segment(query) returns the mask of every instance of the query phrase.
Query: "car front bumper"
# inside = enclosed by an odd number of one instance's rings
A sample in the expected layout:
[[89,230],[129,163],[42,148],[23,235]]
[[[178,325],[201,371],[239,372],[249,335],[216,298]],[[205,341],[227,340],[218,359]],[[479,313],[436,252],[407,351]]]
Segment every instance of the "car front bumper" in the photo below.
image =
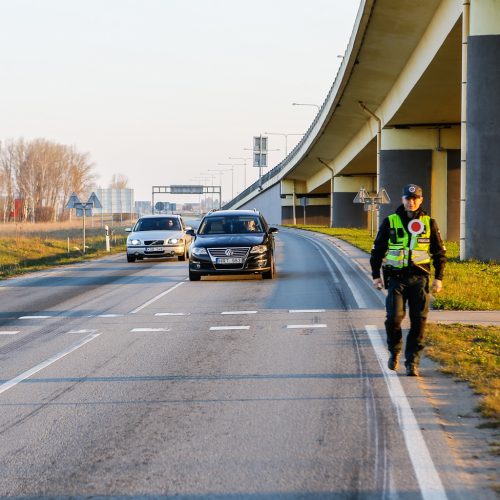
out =
[[190,272],[202,275],[219,275],[242,274],[257,274],[269,271],[271,267],[272,260],[269,254],[266,253],[262,254],[250,255],[240,264],[215,264],[210,257],[192,255],[190,259],[189,266]]
[[168,257],[183,256],[185,251],[185,245],[183,244],[181,245],[166,245],[151,247],[138,245],[136,246],[127,246],[127,254],[132,255],[138,257],[159,258],[164,257]]

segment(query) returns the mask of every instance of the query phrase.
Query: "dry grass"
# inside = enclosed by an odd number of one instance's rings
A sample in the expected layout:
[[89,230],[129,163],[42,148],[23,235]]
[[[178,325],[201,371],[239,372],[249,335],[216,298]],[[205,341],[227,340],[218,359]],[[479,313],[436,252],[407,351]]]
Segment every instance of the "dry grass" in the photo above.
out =
[[494,426],[500,426],[500,327],[456,324],[449,325],[429,324],[427,332],[427,355],[441,364],[443,372],[448,373],[469,383],[481,397],[480,409],[483,415],[494,420]]

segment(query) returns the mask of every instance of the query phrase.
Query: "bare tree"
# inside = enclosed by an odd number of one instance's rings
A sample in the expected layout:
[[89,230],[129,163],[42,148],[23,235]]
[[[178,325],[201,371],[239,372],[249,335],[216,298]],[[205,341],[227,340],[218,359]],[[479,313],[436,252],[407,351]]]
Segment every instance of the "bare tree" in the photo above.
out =
[[124,189],[128,188],[129,179],[126,175],[119,173],[117,174],[113,174],[110,184],[109,183],[109,188],[118,189]]

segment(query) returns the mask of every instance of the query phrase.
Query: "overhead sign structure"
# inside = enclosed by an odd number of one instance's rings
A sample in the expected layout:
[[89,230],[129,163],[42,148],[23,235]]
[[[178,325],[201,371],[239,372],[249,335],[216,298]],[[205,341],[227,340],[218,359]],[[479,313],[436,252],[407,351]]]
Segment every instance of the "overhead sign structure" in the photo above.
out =
[[204,186],[202,185],[171,185],[170,188],[170,193],[173,194],[203,194],[204,192]]
[[[152,186],[152,200],[151,204],[152,208],[152,213],[154,214],[155,210],[159,211],[165,210],[176,211],[176,203],[160,202],[155,203],[155,194],[162,194],[219,194],[219,208],[221,205],[221,186],[185,185],[173,185],[169,186]],[[157,208],[157,203],[162,203],[163,208]]]
[[261,136],[253,136],[253,166],[258,168],[267,167],[268,145],[268,137],[260,135]]

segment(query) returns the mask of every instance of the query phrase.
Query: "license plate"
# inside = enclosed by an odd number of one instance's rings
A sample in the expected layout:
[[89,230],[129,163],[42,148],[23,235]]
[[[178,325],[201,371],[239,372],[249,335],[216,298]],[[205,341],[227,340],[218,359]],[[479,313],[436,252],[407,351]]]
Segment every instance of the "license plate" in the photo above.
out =
[[226,258],[217,258],[216,261],[217,264],[241,264],[242,262],[242,258],[233,257],[230,257]]
[[147,252],[159,252],[163,251],[163,247],[146,247],[145,250]]

